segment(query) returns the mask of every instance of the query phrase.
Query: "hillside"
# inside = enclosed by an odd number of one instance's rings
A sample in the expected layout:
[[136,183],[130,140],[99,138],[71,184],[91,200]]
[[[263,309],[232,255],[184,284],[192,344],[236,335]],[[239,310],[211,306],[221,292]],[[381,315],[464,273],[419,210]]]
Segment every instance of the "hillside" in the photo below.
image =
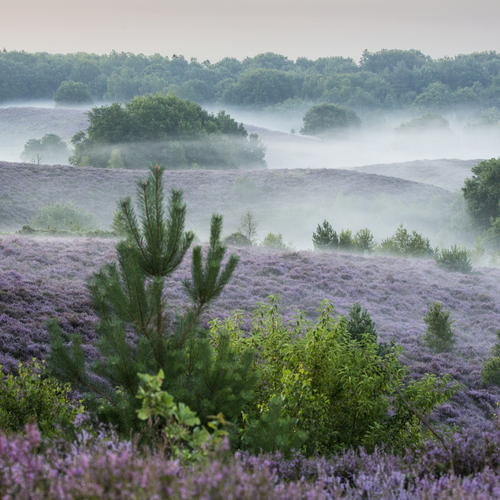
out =
[[[267,251],[258,248],[245,250],[232,248],[242,258],[231,282],[203,319],[204,324],[212,317],[225,318],[236,308],[246,313],[248,328],[251,312],[259,301],[263,301],[271,294],[279,294],[285,315],[289,320],[297,309],[303,310],[314,319],[320,300],[327,298],[332,301],[338,313],[345,314],[354,302],[358,302],[370,312],[381,341],[394,340],[405,348],[403,361],[409,367],[411,376],[418,377],[427,372],[439,374],[449,373],[464,385],[464,389],[452,402],[441,409],[437,417],[448,424],[483,428],[496,410],[495,402],[500,399],[500,388],[484,388],[480,381],[481,363],[487,356],[495,340],[495,332],[500,324],[500,269],[479,268],[471,275],[447,272],[437,268],[433,260],[424,260],[308,252],[289,252]],[[88,356],[96,354],[91,344],[95,337],[92,326],[95,320],[85,282],[103,264],[115,259],[114,241],[82,238],[67,239],[0,236],[0,363],[10,370],[19,360],[35,356],[44,357],[47,352],[46,320],[56,316],[65,334],[82,332]],[[457,336],[456,351],[450,354],[435,355],[423,347],[420,339],[425,330],[423,318],[430,302],[439,301],[450,310]],[[167,302],[178,311],[187,303],[180,280],[189,274],[189,258],[167,283]]]
[[[311,247],[311,236],[318,223],[327,218],[337,229],[349,228],[355,231],[364,227],[370,227],[378,240],[391,235],[401,222],[432,237],[436,236],[439,226],[445,216],[444,210],[453,196],[443,189],[396,178],[346,170],[316,169],[310,170],[223,171],[168,171],[165,175],[165,185],[183,189],[188,208],[188,227],[194,229],[201,238],[205,238],[211,214],[215,212],[224,215],[226,234],[235,231],[244,212],[251,209],[259,222],[259,233],[262,238],[270,231],[283,234],[285,238],[301,248]],[[71,202],[94,215],[97,227],[109,228],[118,198],[135,194],[137,179],[145,177],[146,172],[142,170],[116,170],[87,167],[51,166],[0,162],[0,230],[18,230],[34,216],[39,208],[60,200]]]

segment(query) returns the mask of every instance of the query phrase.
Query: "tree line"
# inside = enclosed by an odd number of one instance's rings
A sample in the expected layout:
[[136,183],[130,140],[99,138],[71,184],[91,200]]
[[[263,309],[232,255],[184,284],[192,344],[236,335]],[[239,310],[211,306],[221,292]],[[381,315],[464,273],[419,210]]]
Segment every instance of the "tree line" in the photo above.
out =
[[112,52],[105,55],[81,53],[69,54],[30,53],[15,51],[0,52],[0,102],[22,99],[51,99],[56,96],[63,104],[66,98],[77,102],[130,100],[139,95],[174,92],[180,97],[202,103],[215,103],[262,108],[277,106],[280,111],[318,102],[327,102],[359,109],[399,109],[412,106],[424,109],[440,110],[456,106],[478,106],[487,108],[500,106],[500,54],[494,51],[459,55],[452,58],[433,59],[418,50],[383,50],[375,53],[364,51],[359,62],[345,57],[324,57],[314,60],[303,57],[292,60],[283,55],[268,52],[241,60],[227,57],[215,63],[175,55],[168,57],[158,54],[150,55]]

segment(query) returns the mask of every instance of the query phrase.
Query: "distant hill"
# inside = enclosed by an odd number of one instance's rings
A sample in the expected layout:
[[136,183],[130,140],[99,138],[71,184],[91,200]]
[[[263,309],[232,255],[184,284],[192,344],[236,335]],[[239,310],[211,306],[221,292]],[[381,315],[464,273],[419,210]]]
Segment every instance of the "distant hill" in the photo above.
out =
[[[350,228],[355,231],[364,227],[370,227],[378,240],[391,234],[400,222],[431,236],[436,234],[443,215],[443,208],[452,200],[452,194],[441,188],[391,177],[347,170],[326,169],[298,170],[239,171],[168,171],[165,176],[166,185],[183,189],[188,208],[188,226],[205,238],[211,214],[216,212],[224,215],[226,233],[235,232],[242,214],[249,209],[253,212],[260,224],[258,231],[262,239],[269,231],[283,234],[284,238],[303,248],[312,247],[311,236],[317,225],[327,218],[337,229]],[[97,224],[104,228],[109,227],[118,199],[136,193],[136,180],[146,176],[145,170],[101,169],[89,167],[53,166],[0,162],[0,230],[18,230],[33,217],[38,209],[59,200],[72,203],[95,215]]]

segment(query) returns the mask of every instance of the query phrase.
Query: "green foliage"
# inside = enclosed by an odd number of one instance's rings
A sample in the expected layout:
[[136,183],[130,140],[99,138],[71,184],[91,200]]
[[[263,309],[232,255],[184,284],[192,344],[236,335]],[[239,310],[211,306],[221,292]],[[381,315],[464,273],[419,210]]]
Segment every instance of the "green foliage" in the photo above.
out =
[[251,352],[235,353],[223,337],[216,345],[207,339],[205,331],[198,326],[200,316],[221,293],[230,279],[239,259],[232,254],[223,266],[226,250],[221,243],[222,216],[212,216],[208,248],[204,255],[200,246],[192,248],[191,277],[182,282],[191,303],[189,308],[172,316],[166,300],[165,280],[180,266],[194,238],[194,233],[184,231],[186,211],[181,191],[172,190],[165,212],[163,201],[163,168],[152,166],[147,180],[138,183],[138,218],[129,197],[120,202],[121,218],[125,220],[125,239],[117,244],[117,262],[104,265],[89,283],[89,289],[99,320],[96,325],[97,340],[96,345],[100,357],[90,365],[86,364],[81,337],[76,334],[68,348],[56,321],[49,323],[51,341],[50,368],[60,380],[74,384],[82,391],[88,407],[97,413],[100,421],[113,423],[121,433],[127,434],[136,429],[138,423],[135,417],[138,401],[139,373],[157,374],[162,369],[165,375],[162,388],[197,413],[202,421],[219,412],[231,419],[236,419],[251,395],[255,377],[250,373],[253,357]]
[[438,266],[447,270],[454,272],[460,272],[466,274],[470,273],[472,270],[472,265],[471,260],[465,247],[454,245],[449,249],[443,249],[435,253],[435,259]]
[[367,228],[365,228],[360,230],[355,234],[354,239],[354,245],[357,250],[369,253],[373,251],[375,247],[374,236],[372,232]]
[[167,451],[173,459],[178,459],[185,463],[198,461],[206,457],[208,452],[219,444],[228,433],[218,428],[220,424],[226,424],[222,414],[213,417],[208,426],[214,431],[212,435],[201,424],[200,420],[188,406],[181,402],[175,404],[174,397],[162,388],[164,377],[164,372],[160,369],[157,375],[138,374],[141,384],[136,398],[142,401],[142,407],[136,411],[140,420],[146,420],[152,424],[159,418],[162,419],[161,427]]
[[304,126],[299,133],[303,134],[314,135],[328,134],[340,130],[344,130],[353,127],[360,127],[361,121],[354,111],[338,105],[337,104],[323,103],[311,107],[306,113],[303,118]]
[[462,189],[467,205],[467,211],[477,226],[484,231],[488,230],[497,218],[500,217],[500,158],[497,159],[493,158],[481,162],[471,170],[474,175],[470,178],[465,179],[464,186]]
[[85,83],[72,81],[63,81],[52,96],[57,106],[80,104],[92,104],[93,100],[89,88]]
[[266,164],[264,159],[265,148],[253,133],[250,137],[242,124],[238,124],[222,110],[216,116],[209,113],[196,103],[182,99],[173,94],[165,96],[159,93],[135,98],[123,106],[118,103],[94,108],[88,113],[90,123],[86,131],[75,134],[72,140],[75,150],[70,160],[73,165],[81,165],[84,158],[88,157],[91,164],[97,167],[107,167],[114,150],[119,149],[124,168],[144,167],[151,163],[165,164],[169,168],[192,168],[197,165],[203,168],[225,169],[230,168],[264,168]]
[[424,320],[427,325],[426,331],[423,337],[423,341],[425,345],[435,352],[439,353],[452,351],[455,343],[455,333],[452,327],[453,320],[452,322],[449,318],[450,312],[449,310],[444,311],[442,304],[438,302],[435,302],[430,304]]
[[33,423],[37,424],[42,433],[49,436],[54,434],[56,430],[56,425],[71,423],[79,413],[83,413],[83,408],[78,404],[74,404],[69,396],[70,384],[63,385],[53,378],[46,376],[44,362],[39,363],[34,358],[31,362],[24,364],[19,363],[18,373],[17,377],[11,374],[3,377],[0,393],[0,429],[5,432],[22,432],[26,424]]
[[243,234],[240,232],[235,232],[227,236],[223,241],[224,245],[229,245],[243,247],[247,247],[252,246],[252,241]]
[[288,416],[283,416],[283,407],[284,401],[279,395],[271,399],[264,411],[260,414],[259,418],[249,422],[245,430],[242,441],[242,447],[247,450],[252,454],[257,455],[260,453],[274,453],[279,451],[285,458],[289,458],[293,450],[300,450],[307,439],[307,433],[298,429],[299,419]]
[[283,250],[287,249],[287,246],[285,242],[281,233],[277,234],[277,235],[271,232],[269,232],[265,237],[262,242],[262,246],[268,248]]
[[26,142],[21,157],[23,160],[38,164],[45,163],[67,163],[70,153],[66,143],[57,134],[46,134],[40,139],[31,139]]
[[116,209],[113,214],[113,217],[111,227],[112,231],[118,236],[123,236],[127,234],[127,219],[123,213],[120,209]]
[[[419,381],[406,381],[407,371],[398,360],[402,349],[396,346],[382,358],[373,333],[360,333],[360,340],[355,340],[347,328],[347,319],[336,317],[331,303],[324,301],[315,323],[307,321],[304,313],[299,312],[289,325],[284,324],[278,300],[271,296],[269,304],[261,304],[255,312],[251,330],[247,333],[241,330],[241,315],[236,315],[223,322],[211,321],[211,335],[226,334],[237,351],[252,348],[258,352],[254,367],[261,381],[256,389],[253,405],[248,407],[245,420],[248,430],[243,442],[252,449],[276,449],[278,435],[285,448],[290,447],[295,435],[300,438],[299,431],[308,435],[302,449],[308,455],[321,454],[328,455],[342,448],[364,446],[371,449],[384,443],[397,451],[420,443],[428,437],[424,427],[412,410],[417,406],[422,415],[429,415],[439,404],[448,400],[459,389],[457,384],[450,385],[450,376],[438,377],[426,375]],[[364,320],[366,328],[373,326],[365,315]],[[261,431],[257,436],[253,429],[259,427]]]
[[79,232],[90,229],[92,225],[93,216],[76,207],[71,203],[66,203],[59,201],[54,204],[45,206],[39,209],[35,217],[29,221],[30,226],[36,229],[52,229]]
[[382,241],[381,246],[381,251],[383,252],[406,257],[431,257],[434,255],[435,251],[430,244],[429,239],[423,237],[421,234],[414,230],[410,234],[406,228],[401,224],[397,229],[393,236]]
[[498,329],[496,333],[497,340],[492,349],[489,358],[483,362],[483,367],[481,373],[482,382],[487,385],[493,385],[500,386],[500,329]]
[[339,249],[344,250],[350,250],[354,248],[355,244],[355,240],[352,234],[352,230],[346,229],[345,231],[343,228],[339,235],[339,246],[338,244]]
[[338,236],[336,232],[328,221],[324,220],[323,224],[318,224],[316,231],[313,234],[312,239],[315,250],[320,251],[329,251],[337,249],[339,242]]
[[349,316],[346,325],[346,329],[349,333],[352,339],[359,342],[365,338],[366,334],[370,335],[371,340],[375,342],[377,341],[377,334],[375,328],[375,324],[372,320],[367,310],[362,311],[361,305],[358,303],[354,303],[349,310]]
[[108,167],[111,168],[122,168],[124,167],[124,163],[119,149],[117,148],[111,151],[110,159],[109,159],[108,163]]
[[401,123],[395,130],[400,132],[407,131],[412,131],[442,129],[449,129],[450,125],[448,121],[442,116],[438,114],[434,113],[428,113],[418,117],[413,118],[406,122]]

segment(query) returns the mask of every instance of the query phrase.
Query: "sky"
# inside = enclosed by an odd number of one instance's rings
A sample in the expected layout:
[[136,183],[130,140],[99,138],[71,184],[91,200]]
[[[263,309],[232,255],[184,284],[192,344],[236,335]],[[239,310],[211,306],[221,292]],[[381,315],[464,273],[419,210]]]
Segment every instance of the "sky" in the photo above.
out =
[[383,49],[417,49],[435,58],[479,51],[500,50],[500,0],[0,0],[0,49],[58,53],[84,52],[107,53],[113,50],[136,53],[171,55],[175,54],[215,62],[227,56],[240,59],[269,51],[283,54],[292,59],[302,56],[314,59],[325,56],[353,57],[357,62],[365,49],[374,52]]

